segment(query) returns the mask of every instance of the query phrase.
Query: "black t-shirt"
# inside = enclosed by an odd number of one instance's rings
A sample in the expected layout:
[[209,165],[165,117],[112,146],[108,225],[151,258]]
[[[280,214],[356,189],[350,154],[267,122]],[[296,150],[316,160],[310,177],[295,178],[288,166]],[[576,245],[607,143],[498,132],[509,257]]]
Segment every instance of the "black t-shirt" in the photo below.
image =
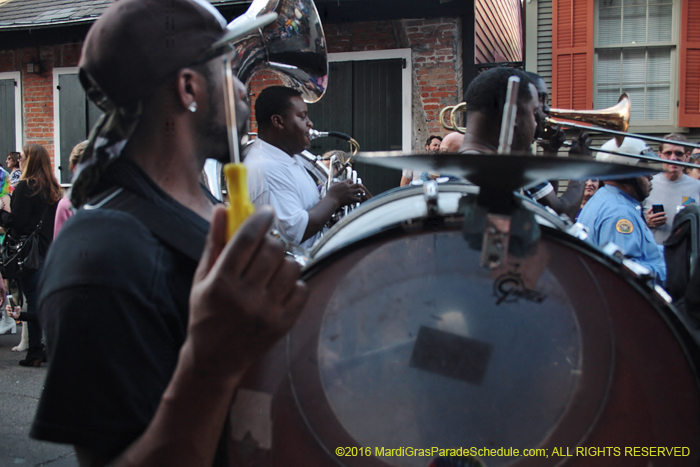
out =
[[169,233],[174,236],[184,236],[185,243],[203,246],[209,225],[206,221],[175,201],[161,190],[132,161],[115,161],[108,173],[119,181],[123,191],[114,191],[99,203],[83,209],[66,221],[47,258],[40,286],[39,315],[46,334],[49,365],[44,389],[30,434],[32,438],[76,445],[115,456],[141,435],[153,417],[163,393],[172,376],[186,334],[189,296],[197,261],[157,236],[123,205],[141,201],[158,206],[162,216],[183,227]]

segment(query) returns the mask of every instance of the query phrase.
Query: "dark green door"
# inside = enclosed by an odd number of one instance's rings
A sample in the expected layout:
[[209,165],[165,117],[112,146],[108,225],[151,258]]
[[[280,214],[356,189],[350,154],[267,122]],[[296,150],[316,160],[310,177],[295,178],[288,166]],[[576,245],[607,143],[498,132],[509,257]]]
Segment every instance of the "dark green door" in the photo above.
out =
[[15,79],[2,79],[0,82],[0,154],[4,167],[5,156],[10,152],[16,150],[16,146],[15,105]]
[[[330,62],[329,86],[323,98],[318,103],[309,105],[309,113],[315,129],[322,131],[337,131],[348,134],[358,142],[361,151],[385,151],[402,149],[402,81],[403,59],[390,59],[344,62]],[[354,167],[367,189],[375,195],[399,185],[401,174],[399,170],[389,169],[357,163]],[[311,153],[320,154],[333,149],[350,150],[349,144],[337,138],[320,138],[312,142]]]
[[69,169],[69,157],[74,146],[87,138],[91,128],[102,113],[100,109],[87,99],[85,92],[81,85],[77,74],[59,74],[59,113],[60,135],[60,183],[70,183],[72,175]]

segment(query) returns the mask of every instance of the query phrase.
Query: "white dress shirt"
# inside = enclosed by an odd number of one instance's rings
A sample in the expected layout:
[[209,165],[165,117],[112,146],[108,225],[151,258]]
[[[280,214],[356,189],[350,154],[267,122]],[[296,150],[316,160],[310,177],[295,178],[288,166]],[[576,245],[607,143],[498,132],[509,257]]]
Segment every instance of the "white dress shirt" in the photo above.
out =
[[308,224],[309,216],[307,211],[315,206],[320,200],[319,190],[316,184],[301,162],[301,156],[295,155],[291,157],[285,152],[257,137],[244,160],[247,171],[247,181],[251,201],[257,209],[265,205],[272,205],[275,211],[276,218],[272,225],[289,241],[309,249],[323,235],[320,231],[301,244],[302,238]]

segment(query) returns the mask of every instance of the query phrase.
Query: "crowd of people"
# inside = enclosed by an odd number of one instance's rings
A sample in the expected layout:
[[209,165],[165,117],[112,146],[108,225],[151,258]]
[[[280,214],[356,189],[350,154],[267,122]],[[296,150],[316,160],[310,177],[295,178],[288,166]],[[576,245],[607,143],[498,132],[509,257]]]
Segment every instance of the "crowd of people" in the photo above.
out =
[[[218,41],[231,38],[223,17],[206,2],[122,0],[110,6],[92,26],[85,41],[79,66],[82,85],[107,113],[91,141],[78,144],[70,158],[75,174],[70,197],[62,199],[46,148],[28,143],[18,155],[8,154],[8,179],[14,188],[9,204],[0,200],[0,224],[8,235],[28,235],[40,225],[42,269],[17,281],[26,300],[26,313],[7,303],[4,321],[25,320],[29,331],[27,356],[19,364],[37,367],[48,358],[50,365],[31,433],[33,438],[74,445],[80,465],[227,465],[226,429],[229,405],[246,370],[289,330],[301,311],[307,295],[298,264],[286,256],[281,242],[266,234],[275,228],[289,241],[308,247],[318,240],[331,216],[339,209],[372,197],[363,184],[346,181],[332,185],[323,198],[297,155],[310,146],[308,109],[297,90],[272,86],[257,95],[255,110],[259,133],[245,159],[250,197],[257,209],[229,242],[226,236],[226,211],[198,181],[206,159],[230,160],[226,112],[234,112],[242,134],[250,114],[245,86],[235,79],[235,109],[227,108]],[[630,258],[649,269],[661,285],[667,276],[661,247],[679,207],[700,201],[700,182],[672,164],[692,156],[682,145],[662,144],[658,149],[666,170],[653,178],[644,176],[612,181],[571,181],[560,197],[554,180],[523,190],[526,195],[588,227],[590,243],[601,248],[608,240],[617,243]],[[512,68],[494,68],[474,78],[468,89],[466,134],[430,135],[425,144],[428,153],[496,154],[508,78],[520,77],[512,152],[528,153],[537,134],[542,135],[549,93],[541,77]],[[180,27],[170,32],[183,47],[171,48],[151,21],[165,16]],[[405,170],[400,185],[438,179],[447,175]],[[582,134],[573,144],[570,156],[590,158],[588,135]],[[559,128],[544,152],[557,152],[566,137]]]
[[[35,231],[39,239],[38,246],[38,255],[43,261],[53,240],[63,224],[74,212],[67,195],[60,199],[61,188],[53,173],[49,152],[41,145],[31,143],[24,146],[21,152],[10,152],[7,157],[8,169],[14,163],[16,154],[17,168],[9,174],[3,169],[0,193],[0,224],[4,234],[16,239],[28,236]],[[37,315],[37,287],[41,269],[21,277],[10,279],[2,279],[4,307],[5,312],[0,323],[0,333],[16,333],[16,321],[23,321],[21,342],[12,351],[27,351],[26,358],[19,361],[19,365],[39,367],[46,360],[45,347],[42,341],[43,334]],[[72,171],[88,145],[86,140],[74,146],[69,159],[69,167]],[[16,290],[17,299],[11,304],[6,291]],[[11,176],[15,172],[20,175],[13,186]],[[26,312],[21,312],[23,303],[26,303]]]

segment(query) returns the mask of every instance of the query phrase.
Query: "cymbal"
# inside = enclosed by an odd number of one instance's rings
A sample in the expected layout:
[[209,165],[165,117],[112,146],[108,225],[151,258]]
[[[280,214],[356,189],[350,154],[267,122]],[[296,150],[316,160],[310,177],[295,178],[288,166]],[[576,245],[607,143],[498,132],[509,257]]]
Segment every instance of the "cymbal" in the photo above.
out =
[[421,153],[406,153],[399,151],[385,151],[383,152],[360,152],[353,158],[358,162],[396,169],[409,169],[464,177],[474,184],[484,187],[515,189],[532,185],[539,182],[562,178],[566,179],[585,180],[591,178],[596,178],[604,180],[611,179],[630,178],[658,173],[657,169],[596,161],[592,159],[582,159],[566,157],[549,157],[529,155],[505,154]]

